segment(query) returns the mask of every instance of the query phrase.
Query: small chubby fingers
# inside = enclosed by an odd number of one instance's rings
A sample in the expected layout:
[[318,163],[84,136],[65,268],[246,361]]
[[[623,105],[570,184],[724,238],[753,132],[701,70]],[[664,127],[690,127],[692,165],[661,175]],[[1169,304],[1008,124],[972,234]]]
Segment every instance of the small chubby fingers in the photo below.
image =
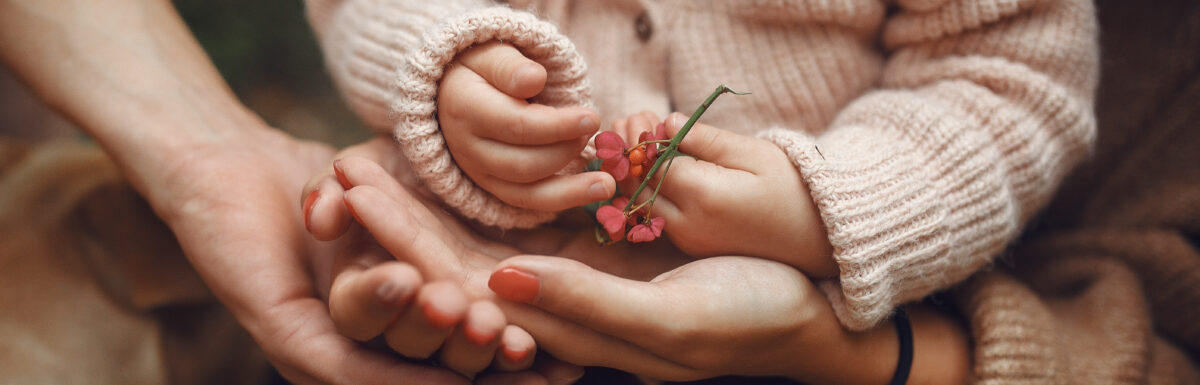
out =
[[445,342],[466,314],[468,307],[468,301],[461,289],[451,282],[441,281],[427,284],[421,288],[414,303],[392,324],[384,332],[385,340],[390,348],[400,354],[410,358],[423,359],[432,356]]
[[545,85],[547,77],[547,72],[543,66],[528,58],[512,45],[494,41],[472,47],[458,57],[457,61],[481,76],[491,85],[514,98],[523,99],[528,99],[541,92]]
[[599,129],[599,116],[593,109],[579,106],[558,108],[529,102],[505,94],[488,83],[479,75],[464,67],[452,67],[443,77],[438,97],[438,117],[448,136],[448,142],[458,141],[459,136],[468,134],[518,145],[539,145],[555,143],[590,135]]
[[[756,172],[763,160],[761,154],[766,153],[773,148],[770,143],[750,137],[737,134],[697,122],[680,143],[679,147],[681,151],[698,159],[719,165],[723,167],[747,171]],[[685,115],[676,112],[668,116],[665,123],[668,137],[673,137],[685,124],[688,119]]]
[[330,315],[340,333],[356,340],[365,341],[380,335],[397,316],[406,309],[413,296],[422,284],[421,276],[413,266],[396,261],[390,261],[364,269],[360,266],[349,266],[336,276],[330,294],[329,307]]
[[608,173],[599,171],[568,175],[555,175],[535,182],[522,184],[505,181],[492,176],[486,176],[475,181],[501,200],[511,205],[528,209],[547,211],[559,211],[610,198],[616,192],[616,182]]
[[470,162],[474,168],[506,181],[518,183],[529,183],[551,176],[573,160],[579,157],[580,152],[587,144],[582,138],[573,142],[562,142],[550,145],[538,146],[517,146],[486,139],[478,140],[468,152],[475,154]]

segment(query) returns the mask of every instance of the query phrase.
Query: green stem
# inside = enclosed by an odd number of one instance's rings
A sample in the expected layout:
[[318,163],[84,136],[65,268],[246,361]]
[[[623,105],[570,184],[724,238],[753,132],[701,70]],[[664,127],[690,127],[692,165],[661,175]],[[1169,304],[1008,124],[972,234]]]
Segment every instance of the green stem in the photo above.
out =
[[744,95],[748,93],[735,92],[724,85],[720,85],[713,92],[693,113],[684,125],[670,141],[666,149],[662,150],[660,155],[647,173],[644,179],[632,195],[632,199],[625,205],[624,211],[628,213],[637,198],[663,163],[677,155],[679,144],[687,134],[695,123],[721,94],[728,93],[732,93],[736,95]]

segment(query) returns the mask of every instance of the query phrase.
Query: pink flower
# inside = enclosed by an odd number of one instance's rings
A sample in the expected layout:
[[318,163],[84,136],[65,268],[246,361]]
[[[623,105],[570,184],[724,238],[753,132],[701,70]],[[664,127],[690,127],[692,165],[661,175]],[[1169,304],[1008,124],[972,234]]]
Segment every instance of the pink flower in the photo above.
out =
[[663,228],[665,227],[665,219],[661,217],[651,218],[648,224],[639,224],[633,227],[628,233],[626,238],[629,242],[636,243],[653,241],[655,239],[661,236]]
[[624,140],[617,134],[610,131],[605,131],[596,136],[595,141],[597,151],[596,153],[598,158],[602,159],[602,170],[611,174],[616,181],[622,181],[629,175],[630,162],[625,155],[626,145]]
[[596,219],[604,228],[611,240],[618,240],[625,237],[626,224],[629,218],[626,217],[623,210],[629,200],[623,197],[615,198],[611,205],[601,206],[596,212]]

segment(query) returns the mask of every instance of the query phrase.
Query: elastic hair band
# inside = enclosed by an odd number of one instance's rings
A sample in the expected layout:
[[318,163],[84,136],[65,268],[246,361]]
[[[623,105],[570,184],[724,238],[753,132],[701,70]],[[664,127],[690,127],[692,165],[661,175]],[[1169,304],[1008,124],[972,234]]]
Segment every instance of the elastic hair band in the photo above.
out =
[[910,373],[913,359],[913,335],[911,325],[906,313],[903,309],[897,309],[894,319],[894,323],[899,340],[899,357],[896,369],[889,385],[903,385],[906,383]]

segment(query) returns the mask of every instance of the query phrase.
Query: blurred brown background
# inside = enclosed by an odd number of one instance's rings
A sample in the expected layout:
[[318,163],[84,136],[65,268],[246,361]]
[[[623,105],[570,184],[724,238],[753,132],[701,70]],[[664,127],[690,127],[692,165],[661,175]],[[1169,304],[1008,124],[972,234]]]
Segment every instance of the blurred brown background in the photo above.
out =
[[[341,147],[364,140],[371,135],[341,101],[324,68],[321,55],[305,19],[302,1],[179,0],[174,2],[188,25],[226,80],[244,103],[272,125],[299,137],[325,142]],[[18,137],[38,141],[61,135],[81,135],[71,124],[42,105],[6,70],[0,65],[0,136]]]

